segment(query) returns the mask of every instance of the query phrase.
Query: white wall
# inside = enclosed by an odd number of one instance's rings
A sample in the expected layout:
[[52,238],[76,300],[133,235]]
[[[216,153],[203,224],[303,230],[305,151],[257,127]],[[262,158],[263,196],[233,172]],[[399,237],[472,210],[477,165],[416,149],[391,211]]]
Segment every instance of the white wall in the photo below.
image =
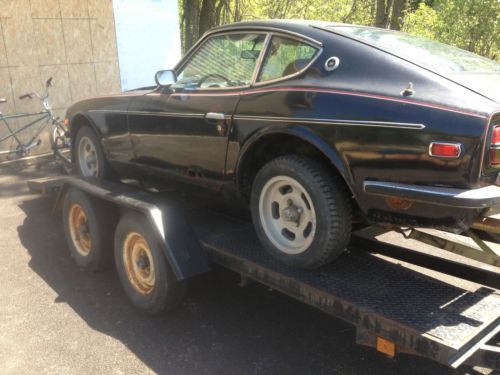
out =
[[181,57],[180,29],[179,25],[178,0],[113,0],[114,15],[115,19],[118,54],[121,80],[121,90],[125,91],[141,87],[154,85],[154,75],[158,70],[172,68]]

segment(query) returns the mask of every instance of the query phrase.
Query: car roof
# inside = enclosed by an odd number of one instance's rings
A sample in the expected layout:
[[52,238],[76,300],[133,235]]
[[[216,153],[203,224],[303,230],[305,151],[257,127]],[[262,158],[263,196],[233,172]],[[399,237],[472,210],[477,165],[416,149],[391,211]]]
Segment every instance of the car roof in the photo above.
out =
[[289,19],[269,19],[267,20],[261,20],[243,21],[216,27],[210,30],[209,33],[220,31],[228,31],[249,28],[275,29],[302,34],[306,36],[312,37],[313,35],[317,35],[319,30],[324,32],[344,34],[335,30],[335,27],[347,26],[365,29],[372,29],[374,27],[366,26],[315,20]]

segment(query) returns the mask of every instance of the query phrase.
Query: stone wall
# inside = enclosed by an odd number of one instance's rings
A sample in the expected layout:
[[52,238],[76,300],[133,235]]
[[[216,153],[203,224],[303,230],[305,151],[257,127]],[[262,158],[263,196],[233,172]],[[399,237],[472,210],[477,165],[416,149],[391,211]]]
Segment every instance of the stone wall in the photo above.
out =
[[[19,100],[18,96],[26,92],[43,90],[44,83],[49,77],[53,77],[53,86],[50,93],[50,102],[58,115],[64,117],[65,109],[74,102],[86,97],[121,91],[112,0],[0,0],[0,98],[6,98],[8,102],[0,105],[0,111],[5,114],[38,111],[41,107],[38,100]],[[48,135],[44,135],[42,146],[33,150],[31,154],[49,151]],[[0,145],[0,151],[16,146],[10,141],[3,141]],[[0,122],[0,138],[6,133],[5,124]],[[21,133],[21,138],[28,139],[30,131]],[[20,122],[11,122],[14,127],[20,127]]]

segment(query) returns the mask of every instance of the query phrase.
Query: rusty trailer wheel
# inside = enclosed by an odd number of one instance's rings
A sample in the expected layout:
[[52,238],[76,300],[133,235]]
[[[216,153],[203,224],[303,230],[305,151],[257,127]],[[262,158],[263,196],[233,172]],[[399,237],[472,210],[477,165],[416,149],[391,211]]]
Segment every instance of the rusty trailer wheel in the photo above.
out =
[[63,207],[63,221],[66,240],[70,251],[70,253],[79,267],[90,270],[100,270],[108,267],[112,259],[112,243],[113,221],[110,211],[100,201],[98,205],[86,194],[76,189],[70,188],[66,194]]
[[73,203],[69,209],[68,218],[67,217],[71,239],[74,246],[78,253],[82,256],[88,256],[91,250],[91,246],[92,244],[89,231],[88,224],[87,216],[83,208],[77,203]]
[[186,291],[186,283],[177,279],[167,259],[164,254],[162,245],[157,235],[144,215],[140,213],[131,211],[123,215],[117,226],[115,234],[115,262],[121,283],[128,297],[135,306],[147,314],[156,315],[174,309],[182,300]]
[[126,237],[123,246],[123,260],[128,279],[134,288],[141,294],[147,294],[151,293],[155,285],[155,268],[153,256],[150,248],[143,236],[135,232],[130,232]]

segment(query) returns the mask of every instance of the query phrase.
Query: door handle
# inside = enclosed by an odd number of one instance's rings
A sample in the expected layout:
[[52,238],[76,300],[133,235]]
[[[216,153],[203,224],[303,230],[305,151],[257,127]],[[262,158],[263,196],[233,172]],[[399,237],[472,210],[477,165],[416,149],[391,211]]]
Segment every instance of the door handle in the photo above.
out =
[[225,120],[225,116],[224,113],[209,112],[205,114],[205,119],[210,120],[215,120],[219,121],[221,120]]
[[205,114],[205,120],[210,123],[215,123],[217,126],[217,131],[221,136],[225,136],[227,132],[228,125],[226,121],[224,113],[221,113],[209,112]]

